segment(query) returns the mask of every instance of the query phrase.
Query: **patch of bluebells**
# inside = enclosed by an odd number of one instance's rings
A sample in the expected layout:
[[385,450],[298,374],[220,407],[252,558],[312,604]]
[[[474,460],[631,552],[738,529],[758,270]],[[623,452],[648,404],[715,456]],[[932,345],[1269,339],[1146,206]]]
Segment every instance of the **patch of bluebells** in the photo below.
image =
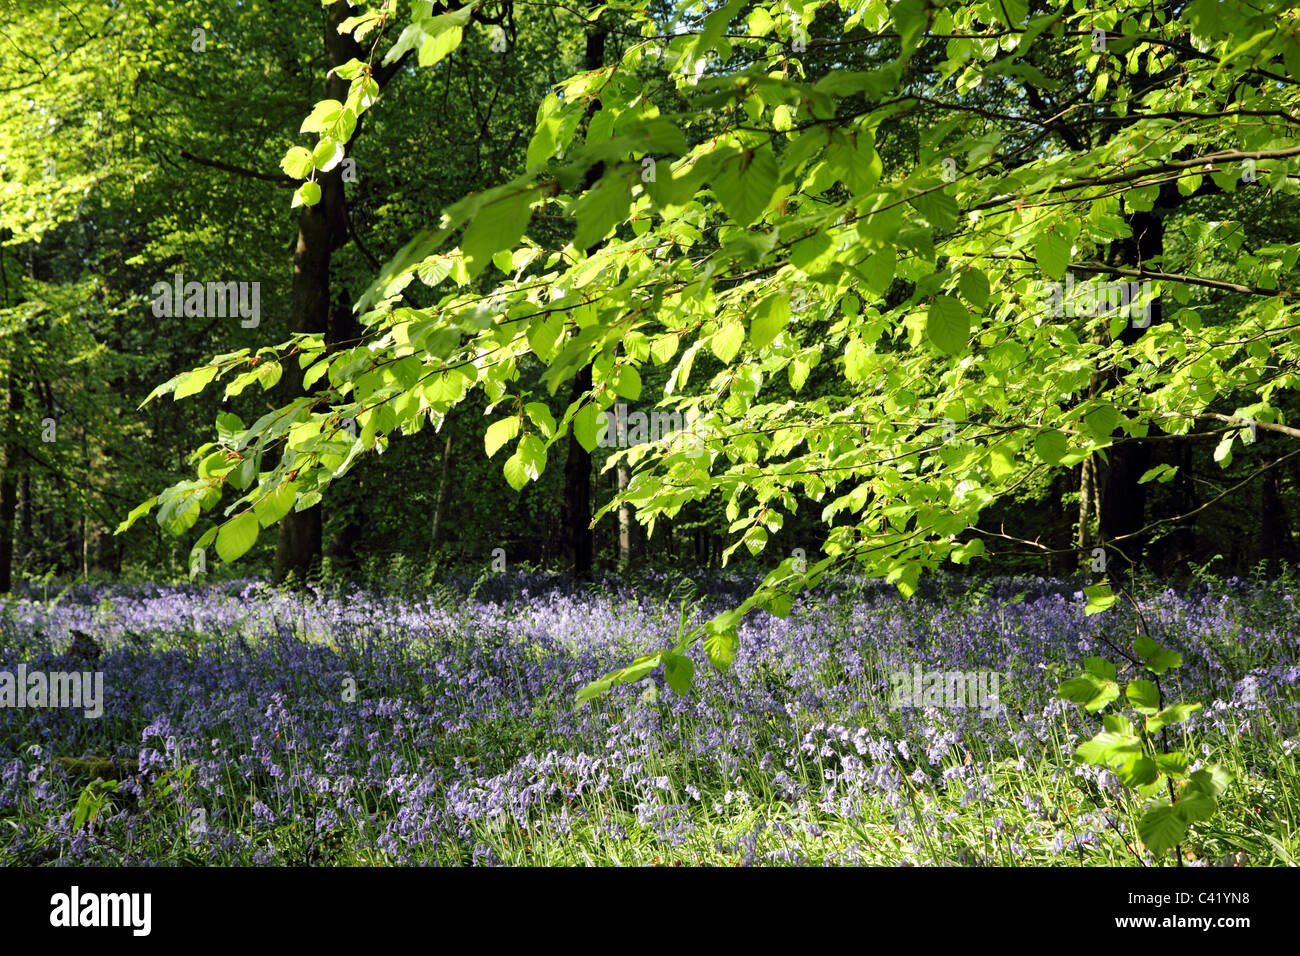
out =
[[[925,802],[936,796],[987,820],[1016,809],[1047,816],[1038,798],[999,792],[996,765],[1047,762],[1116,796],[1113,775],[1069,765],[1069,751],[1097,729],[1081,710],[1054,697],[1085,656],[1113,656],[1108,644],[1130,642],[1134,615],[1122,608],[1087,618],[1073,582],[1008,578],[985,583],[981,594],[956,601],[952,581],[936,578],[908,602],[882,584],[846,579],[797,604],[786,619],[762,615],[744,621],[734,669],[718,673],[696,647],[697,686],[685,697],[668,690],[659,674],[576,709],[575,690],[645,649],[671,646],[678,623],[681,580],[650,574],[588,588],[537,575],[452,583],[439,594],[415,599],[343,589],[287,592],[251,580],[207,586],[74,587],[52,606],[28,595],[0,603],[0,667],[61,670],[74,629],[90,633],[104,648],[105,716],[91,721],[74,709],[0,709],[0,822],[0,863],[149,864],[180,838],[190,861],[281,864],[363,860],[395,864],[505,862],[509,848],[589,832],[610,843],[637,840],[675,849],[691,842],[705,815],[737,823],[724,849],[740,862],[811,862],[810,848],[832,820],[858,820],[870,804],[898,821],[890,848],[923,861],[925,846],[953,822]],[[1186,665],[1170,675],[1169,695],[1207,704],[1188,727],[1219,737],[1283,739],[1295,746],[1300,644],[1290,611],[1235,582],[1229,587],[1145,593],[1142,614],[1155,639],[1182,652]],[[925,670],[997,670],[1003,712],[983,717],[979,709],[891,708],[889,675],[920,663]],[[88,827],[72,827],[80,781],[57,758],[119,757],[132,767],[105,812]],[[1110,821],[1094,814],[1043,837],[1055,854],[1094,853]],[[693,608],[699,621],[737,600],[755,581],[736,576],[712,580]],[[826,853],[825,862],[861,862],[882,848],[856,843]],[[1001,825],[989,834],[990,845],[1025,843],[1032,835],[1003,836]],[[780,808],[789,825],[754,817],[758,807]]]

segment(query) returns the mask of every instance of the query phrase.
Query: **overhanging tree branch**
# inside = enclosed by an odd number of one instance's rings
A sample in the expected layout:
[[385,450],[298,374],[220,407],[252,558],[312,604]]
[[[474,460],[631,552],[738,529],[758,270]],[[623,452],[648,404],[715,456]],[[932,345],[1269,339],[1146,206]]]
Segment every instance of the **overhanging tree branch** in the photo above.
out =
[[199,165],[217,169],[238,176],[269,182],[281,187],[295,188],[300,185],[300,181],[282,174],[268,174],[195,155],[183,149],[177,153],[181,158]]

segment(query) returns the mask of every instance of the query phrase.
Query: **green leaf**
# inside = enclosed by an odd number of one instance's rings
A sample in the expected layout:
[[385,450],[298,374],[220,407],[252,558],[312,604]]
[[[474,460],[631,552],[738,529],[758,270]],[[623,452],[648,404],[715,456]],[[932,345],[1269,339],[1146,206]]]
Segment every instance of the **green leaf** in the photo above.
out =
[[1107,583],[1088,586],[1083,589],[1087,602],[1085,609],[1085,617],[1105,611],[1115,603],[1116,597]]
[[475,10],[480,4],[472,2],[457,9],[433,18],[429,27],[430,32],[443,29],[449,26],[455,26],[464,27],[469,23]]
[[200,393],[216,376],[218,370],[216,366],[206,366],[201,368],[185,373],[178,380],[173,393],[173,401]]
[[1138,712],[1148,716],[1156,713],[1159,708],[1160,695],[1156,684],[1150,681],[1142,679],[1129,681],[1126,690],[1126,696],[1128,700]]
[[733,319],[713,334],[710,340],[710,349],[717,358],[725,364],[730,364],[735,358],[744,342],[745,334],[745,328],[740,319]]
[[1217,801],[1214,797],[1198,792],[1192,792],[1179,799],[1174,805],[1174,809],[1185,822],[1190,824],[1211,818],[1217,810]]
[[1180,844],[1187,834],[1187,825],[1171,805],[1159,804],[1147,810],[1140,819],[1138,825],[1138,833],[1143,842],[1153,853],[1160,854]]
[[775,594],[767,601],[765,606],[770,613],[777,617],[784,618],[788,617],[793,605],[793,597],[788,593],[780,592]]
[[312,152],[304,147],[293,146],[282,159],[280,165],[285,174],[293,178],[302,179],[309,175],[314,168]]
[[252,484],[257,475],[259,459],[258,455],[252,454],[242,460],[237,467],[227,475],[227,482],[235,488],[242,491],[248,489]]
[[1162,484],[1172,479],[1179,467],[1164,463],[1147,470],[1139,479],[1138,484],[1144,484],[1152,480],[1159,480]]
[[1039,236],[1035,244],[1035,255],[1039,268],[1048,279],[1057,280],[1063,277],[1069,264],[1070,256],[1070,241],[1062,234],[1050,230]]
[[520,419],[516,415],[493,422],[485,431],[484,440],[485,452],[490,459],[501,447],[518,436],[520,429]]
[[1099,711],[1119,697],[1119,686],[1111,680],[1102,680],[1090,674],[1085,673],[1079,677],[1065,682],[1058,691],[1058,696],[1084,705],[1089,712]]
[[170,489],[159,496],[161,506],[156,517],[157,523],[171,534],[177,536],[193,527],[201,511],[200,501],[193,486],[181,485]]
[[1105,659],[1097,657],[1089,657],[1084,660],[1085,672],[1101,681],[1113,681],[1117,675],[1117,670],[1114,664]]
[[528,344],[535,354],[547,363],[557,355],[559,339],[564,330],[564,321],[561,315],[556,314],[534,320],[530,325],[527,332]]
[[627,217],[632,198],[626,178],[616,173],[608,173],[575,203],[574,208],[578,221],[574,244],[577,249],[583,251],[591,250],[613,229]]
[[680,338],[675,334],[670,333],[658,337],[651,346],[651,354],[657,364],[664,364],[669,361],[676,352]]
[[321,197],[321,188],[316,182],[308,180],[302,183],[295,192],[292,200],[291,207],[295,208],[300,205],[313,206],[319,202]]
[[905,56],[915,49],[928,21],[929,3],[925,0],[898,0],[889,5],[889,13],[896,26]]
[[216,417],[216,427],[219,441],[223,444],[230,446],[235,446],[239,434],[245,427],[241,419],[236,415],[230,412],[220,412]]
[[523,458],[517,449],[504,463],[503,472],[507,481],[516,492],[520,491],[528,484],[530,477]]
[[1109,404],[1099,406],[1086,414],[1084,421],[1090,433],[1098,440],[1103,440],[1110,437],[1120,420],[1120,416],[1117,410]]
[[314,167],[323,171],[331,171],[344,157],[344,146],[331,137],[323,135],[311,152],[311,160]]
[[197,472],[200,479],[218,479],[228,473],[234,466],[232,462],[228,461],[224,450],[217,450],[206,456],[199,464]]
[[1225,468],[1232,464],[1232,448],[1235,436],[1233,432],[1228,432],[1217,445],[1212,456],[1213,460]]
[[613,682],[613,675],[610,674],[591,682],[578,691],[575,698],[576,703],[580,704],[595,698],[607,692]]
[[328,99],[316,103],[311,114],[301,124],[299,133],[319,133],[328,131],[341,116],[344,108],[342,103],[333,99]]
[[283,365],[277,361],[263,363],[256,371],[258,381],[264,391],[269,390],[280,381],[283,371]]
[[1065,681],[1058,690],[1058,697],[1080,704],[1087,704],[1099,694],[1101,689],[1101,683],[1095,678],[1087,674]]
[[[1018,31],[1024,26],[1024,22],[1028,14],[1029,5],[1028,0],[1000,0],[992,8],[993,12],[998,15],[998,19],[1004,22],[1008,28],[1014,31]],[[1022,40],[1022,44],[1026,41]]]
[[269,527],[277,522],[292,510],[296,500],[296,486],[294,482],[284,482],[276,487],[273,491],[258,499],[253,505],[253,509],[262,527]]
[[526,474],[529,479],[534,481],[538,480],[545,469],[547,461],[546,445],[536,434],[526,434],[520,441],[517,453],[521,460]]
[[1106,730],[1126,736],[1136,736],[1136,729],[1132,721],[1122,714],[1107,714],[1103,716],[1103,725]]
[[461,45],[464,31],[456,25],[433,36],[429,36],[421,43],[418,54],[418,64],[422,67],[431,67],[435,65]]
[[779,170],[774,154],[768,145],[757,149],[739,151],[724,162],[714,178],[713,189],[729,216],[740,225],[749,226],[760,218],[773,196],[778,182]]
[[657,117],[630,127],[627,132],[628,137],[636,142],[639,151],[651,153],[685,155],[689,148],[685,135],[677,125],[662,117]]
[[641,379],[638,371],[634,365],[625,364],[618,367],[614,375],[613,388],[617,395],[635,401],[640,397],[642,389]]
[[543,166],[549,161],[555,158],[557,149],[557,134],[562,130],[563,124],[561,115],[556,111],[539,120],[528,147],[525,160],[527,171],[533,171]]
[[1153,734],[1158,732],[1166,726],[1184,721],[1193,713],[1201,709],[1202,705],[1198,703],[1176,703],[1165,708],[1146,720],[1146,728],[1148,732]]
[[872,354],[859,338],[855,337],[850,339],[845,351],[845,376],[850,382],[859,383],[867,381],[873,368]]
[[126,531],[142,517],[148,514],[153,509],[159,498],[155,496],[143,502],[135,508],[131,510],[127,517],[117,527],[114,534],[120,534]]
[[1176,668],[1182,664],[1182,657],[1180,653],[1163,647],[1146,635],[1140,635],[1135,642],[1135,651],[1149,670],[1158,675],[1171,668]]
[[927,334],[934,345],[942,352],[949,355],[955,355],[965,351],[969,340],[971,325],[969,314],[959,300],[951,296],[942,294],[936,296],[929,306],[926,327]]
[[[347,80],[351,80],[362,74],[366,66],[362,61],[354,57],[343,64],[331,70],[330,73]],[[350,17],[339,26],[339,33],[346,35],[363,21],[366,17]]]
[[689,691],[694,677],[695,667],[693,660],[685,655],[673,654],[664,654],[665,678],[669,686],[679,695],[686,695]]
[[991,292],[989,280],[983,271],[973,267],[967,269],[963,272],[959,281],[959,288],[962,295],[975,309],[983,309],[987,304]]
[[960,210],[954,198],[943,189],[917,195],[911,199],[911,203],[934,229],[946,232],[954,228]]
[[259,522],[255,513],[249,509],[222,524],[216,536],[215,548],[222,561],[229,563],[236,560],[250,549],[256,541],[260,530]]
[[1040,459],[1049,465],[1058,465],[1068,450],[1068,439],[1064,433],[1054,429],[1044,429],[1036,434],[1033,443],[1034,450]]
[[1218,765],[1211,765],[1202,768],[1190,775],[1189,787],[1194,788],[1199,792],[1218,798],[1225,793],[1230,785],[1232,778],[1230,773]]
[[599,426],[600,412],[594,404],[588,403],[580,408],[575,414],[572,423],[574,434],[582,448],[590,453],[597,447],[599,434]]
[[888,290],[894,278],[897,265],[897,257],[893,246],[889,246],[872,254],[863,264],[860,270],[870,290],[878,295],[884,295]]
[[631,664],[619,670],[614,676],[613,684],[632,683],[638,681],[652,672],[660,664],[663,654],[657,653],[639,657]]
[[1083,761],[1092,765],[1111,766],[1123,760],[1128,755],[1141,753],[1141,742],[1138,737],[1109,731],[1104,731],[1077,747],[1075,753]]
[[1142,787],[1155,781],[1159,775],[1159,769],[1156,763],[1149,757],[1141,754],[1131,753],[1124,754],[1111,765],[1111,769],[1122,783],[1130,787]]
[[759,304],[751,320],[750,333],[751,344],[756,349],[762,349],[776,338],[786,328],[790,315],[790,301],[788,295],[779,294],[766,297]]
[[1159,769],[1166,774],[1176,778],[1185,774],[1188,766],[1188,757],[1180,751],[1175,751],[1169,753],[1157,754],[1155,758]]
[[719,669],[726,669],[732,665],[738,645],[738,637],[734,630],[723,629],[706,633],[703,640],[704,646],[712,665]]
[[468,274],[473,277],[485,268],[496,252],[513,247],[524,234],[531,215],[531,202],[534,197],[531,189],[513,190],[485,203],[479,209],[464,234],[461,245]]
[[1085,705],[1085,709],[1094,713],[1103,709],[1111,703],[1120,697],[1120,689],[1114,681],[1104,681],[1101,685],[1099,694]]
[[553,414],[548,406],[540,402],[533,402],[525,405],[524,409],[530,419],[542,432],[547,439],[554,437],[557,427]]

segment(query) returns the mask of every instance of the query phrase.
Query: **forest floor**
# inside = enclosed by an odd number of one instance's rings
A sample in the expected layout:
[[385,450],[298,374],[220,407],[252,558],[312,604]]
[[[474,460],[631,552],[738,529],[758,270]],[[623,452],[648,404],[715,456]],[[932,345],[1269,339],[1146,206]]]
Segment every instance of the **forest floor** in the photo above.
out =
[[[576,590],[539,576],[518,576],[416,593],[279,592],[256,580],[203,586],[77,586],[50,601],[38,593],[0,603],[0,864],[575,864],[1163,865],[1296,864],[1300,859],[1300,621],[1289,584],[1233,581],[1138,589],[1139,614],[1121,606],[1087,617],[1077,583],[1032,578],[987,580],[976,587],[938,578],[908,600],[882,584],[843,580],[797,602],[784,620],[760,611],[742,623],[734,667],[717,671],[697,646],[695,686],[680,696],[657,674],[578,707],[573,696],[585,684],[647,650],[670,646],[684,616],[695,621],[743,597],[743,580],[718,581],[700,589],[653,578]],[[1102,730],[1102,713],[1144,720],[1124,694],[1098,714],[1057,694],[1088,665],[1105,685],[1110,660],[1119,686],[1142,676],[1128,659],[1140,629],[1183,660],[1158,678],[1162,700],[1202,703],[1151,741],[1186,755],[1159,766],[1188,774],[1217,764],[1227,785],[1211,815],[1195,820],[1177,849],[1154,854],[1137,832],[1145,801],[1108,769],[1080,762],[1075,748]],[[49,706],[34,675],[102,673],[102,695],[91,707]]]

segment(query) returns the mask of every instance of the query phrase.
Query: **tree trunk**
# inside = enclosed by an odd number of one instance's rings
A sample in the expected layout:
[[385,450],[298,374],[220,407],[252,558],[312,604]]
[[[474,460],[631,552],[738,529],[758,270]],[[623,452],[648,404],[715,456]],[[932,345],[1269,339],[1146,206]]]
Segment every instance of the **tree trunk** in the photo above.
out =
[[[568,440],[568,453],[565,464],[563,514],[567,531],[570,569],[575,578],[585,579],[590,577],[593,563],[593,536],[591,528],[591,481],[592,455],[579,443],[571,428]],[[592,386],[592,369],[587,365],[576,375],[571,393],[570,402],[575,401]]]
[[17,381],[11,370],[8,382],[7,398],[8,440],[4,449],[3,473],[0,477],[0,593],[8,593],[12,588],[14,522],[17,503],[17,472],[19,455],[16,422],[22,403],[21,394],[17,387]]
[[[340,227],[335,217],[341,211],[342,195],[341,172],[337,166],[332,172],[320,174],[322,197],[316,205],[302,208],[293,259],[293,276],[288,331],[292,333],[326,332],[329,318],[329,274],[331,253],[335,242],[334,229]],[[320,505],[301,511],[289,511],[279,523],[274,571],[275,582],[282,582],[292,574],[301,578],[321,557],[322,515]],[[280,385],[282,402],[287,403],[303,395],[302,372],[294,361],[286,362]],[[341,82],[333,77],[326,86],[328,97],[338,98],[341,91],[327,88]],[[334,23],[333,6],[328,21]]]
[[[315,206],[303,206],[298,219],[298,233],[293,252],[293,277],[288,327],[289,333],[324,333],[330,345],[356,338],[360,330],[346,303],[331,312],[331,256],[348,238],[346,199],[342,179],[343,163],[329,171],[316,174],[322,197]],[[291,511],[280,521],[273,579],[282,583],[291,573],[301,577],[322,558],[322,511],[319,505],[300,512]],[[337,0],[327,8],[324,39],[330,70],[354,58],[366,61],[367,53],[350,35],[339,35],[338,25],[351,14],[348,0]],[[285,363],[280,386],[283,404],[302,396],[302,370],[292,361]],[[326,80],[325,96],[345,103],[350,82],[334,74]],[[381,88],[401,64],[402,59],[388,67],[375,70],[374,78]],[[360,132],[359,123],[352,142]]]
[[1086,570],[1089,566],[1090,552],[1093,542],[1092,523],[1095,518],[1094,502],[1096,491],[1096,458],[1090,457],[1082,462],[1080,468],[1080,477],[1077,545],[1080,555],[1080,567]]
[[[627,568],[631,563],[632,535],[632,512],[630,504],[622,503],[618,509],[618,563],[620,568]],[[629,470],[626,464],[620,464],[616,470],[617,489],[619,494],[625,492],[628,486],[630,478]]]
[[1283,564],[1293,560],[1293,553],[1289,518],[1281,492],[1280,476],[1277,469],[1270,469],[1262,475],[1260,522],[1260,556],[1271,573],[1277,573]]
[[432,547],[435,551],[441,544],[449,483],[450,460],[453,446],[453,431],[448,421],[444,420],[446,431],[438,490],[436,498],[431,531],[431,539]]
[[[357,551],[363,529],[355,508],[350,508],[340,513],[332,513],[334,528],[329,544],[329,554],[333,570],[349,574],[357,569]],[[325,338],[326,345],[332,349],[351,346],[361,337],[362,329],[350,306],[345,292],[340,291],[331,312]],[[365,494],[359,481],[355,493],[364,502]],[[327,493],[325,502],[330,502],[331,498]]]
[[[592,455],[577,440],[571,428],[567,444],[563,514],[568,536],[570,572],[579,579],[589,578],[592,572],[594,543],[591,527],[591,487]],[[600,69],[604,64],[607,29],[599,24],[586,34],[585,65],[588,70]],[[570,404],[592,387],[592,368],[588,365],[576,376],[570,399]],[[600,178],[604,164],[598,164],[587,171],[583,185],[589,189]],[[585,111],[587,121],[600,109],[600,101],[592,99]]]
[[[22,400],[13,366],[17,356],[11,356],[6,408],[7,420],[5,431],[7,441],[4,447],[3,471],[0,475],[0,593],[8,593],[12,587],[13,565],[13,528],[16,505],[18,444],[17,421]],[[9,307],[8,281],[3,264],[3,247],[0,247],[0,283],[3,291],[0,306]]]
[[[1121,442],[1108,450],[1109,465],[1105,470],[1099,510],[1099,539],[1105,543],[1121,537],[1120,543],[1107,548],[1123,557],[1123,566],[1117,573],[1124,577],[1141,562],[1147,536],[1140,533],[1145,524],[1146,486],[1139,483],[1139,479],[1150,466],[1151,450],[1149,442],[1142,440]],[[1163,253],[1164,222],[1159,200],[1154,211],[1129,213],[1125,218],[1133,235],[1112,245],[1112,264],[1139,268],[1159,264]],[[1150,322],[1139,324],[1130,319],[1120,335],[1120,340],[1131,345],[1145,332],[1145,327],[1162,321],[1161,302],[1157,299],[1150,303]],[[1178,201],[1168,195],[1177,191],[1162,188],[1160,199],[1172,203]],[[1103,316],[1101,321],[1109,322],[1109,316]]]
[[30,471],[24,468],[19,479],[19,521],[18,554],[19,560],[25,562],[31,550],[33,522],[31,480]]

